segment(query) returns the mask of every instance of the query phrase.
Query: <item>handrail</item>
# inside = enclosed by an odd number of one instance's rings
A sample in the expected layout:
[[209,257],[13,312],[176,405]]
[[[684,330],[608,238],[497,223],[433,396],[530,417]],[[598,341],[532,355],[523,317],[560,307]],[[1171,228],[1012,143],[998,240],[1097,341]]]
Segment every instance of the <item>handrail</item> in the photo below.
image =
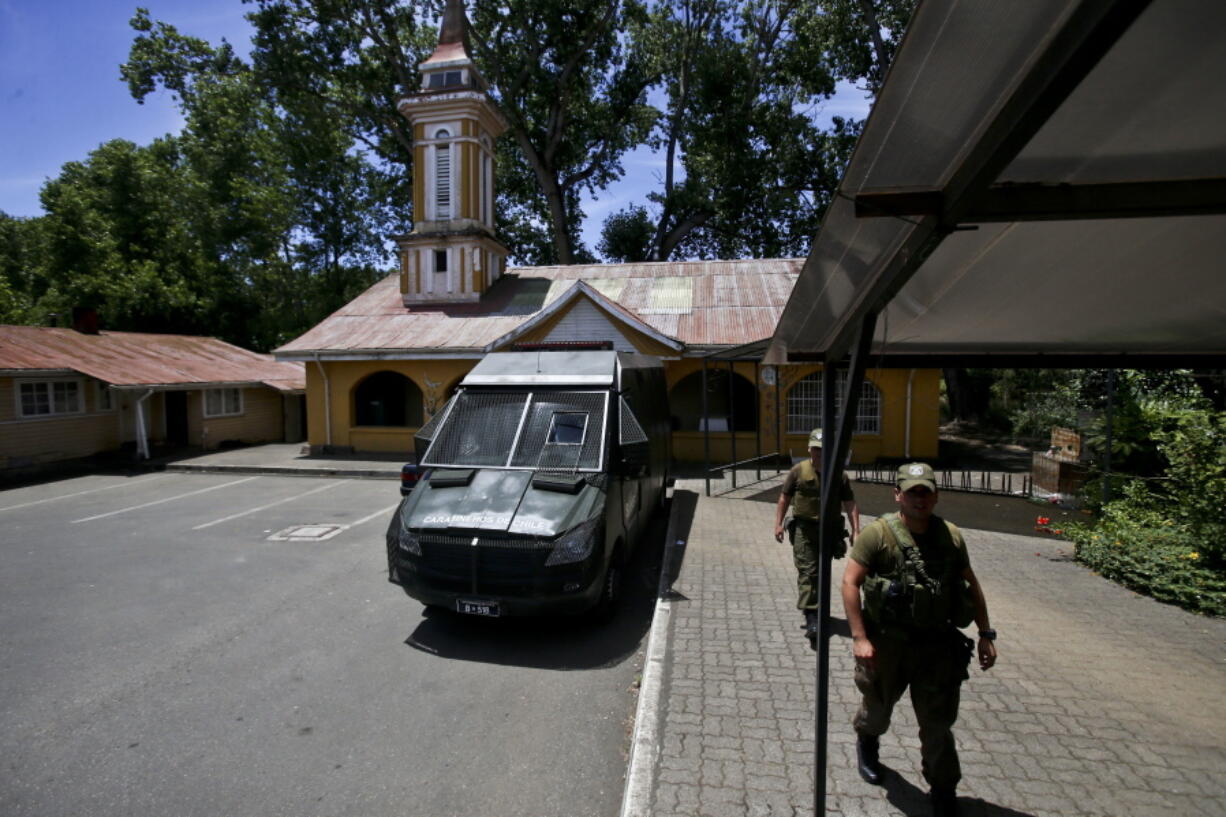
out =
[[[776,465],[773,474],[777,475],[783,470],[778,464],[782,458],[781,452],[775,451],[755,457],[718,465],[706,470],[705,475],[705,493],[708,497],[712,496],[711,487],[711,474],[731,468],[732,480],[732,487],[724,493],[738,490],[736,467],[768,459],[775,459]],[[759,466],[756,470],[756,475],[754,481],[746,484],[763,481],[762,470]],[[790,462],[790,452],[787,460]]]

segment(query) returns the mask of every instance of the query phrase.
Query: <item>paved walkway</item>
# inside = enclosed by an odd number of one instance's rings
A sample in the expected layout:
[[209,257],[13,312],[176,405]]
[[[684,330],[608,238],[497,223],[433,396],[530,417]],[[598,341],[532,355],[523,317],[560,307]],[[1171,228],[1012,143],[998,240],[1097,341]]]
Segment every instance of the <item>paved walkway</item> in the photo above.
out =
[[[970,530],[966,536],[1000,636],[998,666],[967,681],[956,733],[965,774],[960,793],[964,814],[998,817],[1226,815],[1226,621],[1200,618],[1121,589],[1072,562],[1067,542]],[[790,549],[771,538],[773,507],[767,503],[701,496],[701,483],[680,486],[674,505],[693,507],[692,521],[678,520],[677,535],[686,541],[679,573],[672,585],[655,757],[647,770],[650,815],[728,817],[813,814],[814,656],[798,627]],[[882,743],[882,761],[895,772],[881,789],[862,783],[854,768],[854,735],[848,722],[858,702],[841,604],[836,604],[831,665],[827,814],[853,815],[927,815],[914,718],[905,696]],[[835,563],[834,585],[841,581],[842,561]]]

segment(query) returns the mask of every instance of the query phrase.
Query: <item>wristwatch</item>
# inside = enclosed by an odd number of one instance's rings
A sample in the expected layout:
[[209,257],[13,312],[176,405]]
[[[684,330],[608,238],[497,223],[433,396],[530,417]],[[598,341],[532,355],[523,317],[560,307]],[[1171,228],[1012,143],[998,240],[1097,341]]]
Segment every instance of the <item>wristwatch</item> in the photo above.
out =
[[983,629],[978,632],[979,637],[991,641],[995,641],[997,637],[996,629]]

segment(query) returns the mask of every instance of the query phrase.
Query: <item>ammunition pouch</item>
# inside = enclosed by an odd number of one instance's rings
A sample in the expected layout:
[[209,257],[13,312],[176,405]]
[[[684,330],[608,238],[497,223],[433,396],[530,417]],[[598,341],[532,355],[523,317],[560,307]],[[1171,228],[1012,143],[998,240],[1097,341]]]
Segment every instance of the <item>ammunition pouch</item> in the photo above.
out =
[[869,620],[882,628],[907,622],[907,604],[906,595],[902,583],[880,576],[870,576],[865,579],[863,586],[864,609]]
[[901,628],[909,630],[931,631],[945,628],[951,623],[958,628],[966,626],[974,619],[974,607],[968,584],[958,596],[957,619],[951,620],[947,613],[947,601],[938,590],[933,589],[921,582],[914,583],[894,580],[884,576],[871,576],[866,578],[863,587],[864,610],[869,619],[880,626],[892,629]]

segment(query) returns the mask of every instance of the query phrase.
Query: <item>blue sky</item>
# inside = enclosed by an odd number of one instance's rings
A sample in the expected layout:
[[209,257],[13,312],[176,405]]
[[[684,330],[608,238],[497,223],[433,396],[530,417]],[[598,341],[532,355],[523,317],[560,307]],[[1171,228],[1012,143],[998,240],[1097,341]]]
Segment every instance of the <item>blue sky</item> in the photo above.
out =
[[63,163],[81,159],[105,141],[121,137],[142,145],[183,125],[168,93],[158,92],[139,105],[130,95],[118,72],[135,34],[128,24],[139,4],[150,9],[153,19],[171,23],[182,31],[217,43],[223,36],[237,45],[248,41],[250,29],[243,17],[246,7],[238,0],[0,0],[0,210],[14,216],[41,216],[38,191],[47,179],[57,176]]
[[[138,5],[148,8],[153,19],[174,25],[180,32],[217,43],[224,37],[245,53],[251,30],[243,16],[250,7],[237,0],[0,0],[0,210],[12,216],[41,216],[38,192],[46,180],[58,176],[63,163],[82,159],[104,142],[121,137],[142,145],[181,128],[182,121],[169,94],[159,91],[138,105],[118,74],[135,34],[128,24]],[[584,238],[594,248],[603,218],[633,201],[642,201],[643,186],[652,186],[663,162],[645,149],[625,157],[626,178],[583,206],[588,217]],[[823,106],[820,116],[866,116],[867,108],[863,93],[847,86]]]

